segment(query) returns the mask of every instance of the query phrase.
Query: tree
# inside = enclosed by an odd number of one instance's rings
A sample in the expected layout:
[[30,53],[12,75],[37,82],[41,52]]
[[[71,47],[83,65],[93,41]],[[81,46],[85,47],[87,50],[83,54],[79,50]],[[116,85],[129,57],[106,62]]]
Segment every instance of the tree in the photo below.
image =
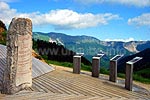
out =
[[0,20],[0,44],[4,44],[5,46],[6,42],[6,33],[7,29],[4,23]]

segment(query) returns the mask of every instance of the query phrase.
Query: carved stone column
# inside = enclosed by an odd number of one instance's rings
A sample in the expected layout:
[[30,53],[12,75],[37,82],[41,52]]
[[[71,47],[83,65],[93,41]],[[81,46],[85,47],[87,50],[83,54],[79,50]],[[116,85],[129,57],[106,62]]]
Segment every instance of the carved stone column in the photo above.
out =
[[24,18],[13,18],[10,24],[7,34],[7,66],[5,70],[4,69],[4,73],[3,88],[2,93],[11,94],[13,94],[17,92],[26,88],[27,87],[31,87],[32,85],[32,23],[30,19]]

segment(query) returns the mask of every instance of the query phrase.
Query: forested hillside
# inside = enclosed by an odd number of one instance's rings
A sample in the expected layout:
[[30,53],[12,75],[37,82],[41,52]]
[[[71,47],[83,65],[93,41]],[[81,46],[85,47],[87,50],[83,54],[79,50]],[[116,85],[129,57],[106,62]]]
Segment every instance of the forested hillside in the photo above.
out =
[[[40,40],[35,41],[33,38],[33,49],[37,51],[43,58],[50,60],[62,62],[68,62],[73,63],[73,57],[76,53],[72,51],[67,49],[63,46],[62,45],[58,45],[55,43],[50,43],[46,41]],[[91,62],[86,59],[85,57],[82,57],[82,64],[83,62],[86,66],[87,65],[91,66]]]
[[0,19],[0,44],[4,44],[5,46],[6,42],[6,32],[7,30],[5,25]]

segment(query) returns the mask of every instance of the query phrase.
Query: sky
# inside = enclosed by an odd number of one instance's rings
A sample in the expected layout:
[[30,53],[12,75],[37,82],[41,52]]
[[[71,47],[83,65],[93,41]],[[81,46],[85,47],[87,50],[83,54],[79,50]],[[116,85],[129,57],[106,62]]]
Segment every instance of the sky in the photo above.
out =
[[74,36],[77,35],[83,35],[92,36],[104,41],[122,41],[126,42],[129,41],[133,41],[150,40],[150,0],[0,0],[0,20],[2,20],[6,25],[8,27],[13,17],[22,17],[29,18],[32,20],[33,26],[33,32],[42,32],[46,33],[51,32],[56,32],[63,33]]

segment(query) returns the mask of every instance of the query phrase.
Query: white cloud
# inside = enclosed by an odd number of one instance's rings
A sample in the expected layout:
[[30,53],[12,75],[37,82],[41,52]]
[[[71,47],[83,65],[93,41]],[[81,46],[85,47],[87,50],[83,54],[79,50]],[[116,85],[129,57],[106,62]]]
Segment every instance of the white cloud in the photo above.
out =
[[106,39],[103,41],[118,41],[125,42],[134,41],[134,38],[129,38],[127,39]]
[[134,18],[132,18],[128,19],[128,24],[130,25],[143,26],[150,26],[150,13],[147,13],[143,14]]
[[110,0],[110,2],[115,3],[126,5],[134,6],[141,7],[145,7],[150,6],[150,0]]
[[0,0],[0,2],[16,2],[20,0],[18,0]]
[[50,12],[43,14],[39,12],[27,13],[20,13],[15,9],[11,9],[8,4],[4,3],[5,2],[0,2],[0,19],[2,19],[5,23],[9,24],[12,18],[15,17],[26,17],[31,19],[33,23],[33,25],[43,25],[48,24],[52,25],[57,29],[72,29],[77,28],[75,29],[81,28],[85,28],[92,27],[100,25],[107,25],[110,20],[119,19],[119,15],[108,13],[100,14],[84,13],[85,14],[75,12],[71,10],[66,9],[60,10],[62,9],[55,10],[51,10]]
[[73,1],[78,2],[84,4],[96,4],[105,3],[109,3],[113,4],[111,3],[118,4],[126,5],[133,6],[142,7],[146,7],[150,6],[150,0],[86,0],[86,2],[83,0],[75,0]]
[[3,2],[0,2],[0,20],[4,21],[6,24],[10,23],[10,21],[12,18],[13,17],[17,15],[16,12],[16,10],[14,9],[10,9],[9,5]]

